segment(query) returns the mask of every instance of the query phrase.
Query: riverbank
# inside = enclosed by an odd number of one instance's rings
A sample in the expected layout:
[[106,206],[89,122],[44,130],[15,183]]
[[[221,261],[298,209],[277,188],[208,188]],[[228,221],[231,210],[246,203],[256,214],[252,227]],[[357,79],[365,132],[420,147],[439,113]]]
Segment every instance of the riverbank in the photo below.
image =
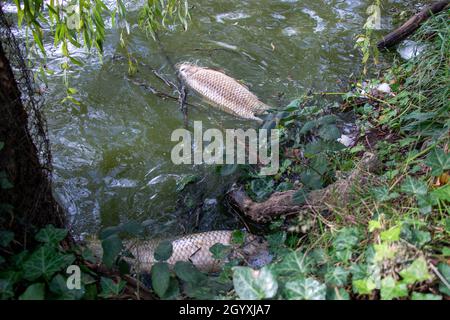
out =
[[[449,42],[450,36],[448,24],[449,11],[431,19],[410,39],[419,44],[420,54],[408,61],[398,60],[379,78],[355,83],[351,91],[342,95],[343,103],[338,106],[333,104],[321,111],[315,106],[315,97],[305,97],[292,103],[285,109],[287,113],[277,126],[284,131],[282,173],[274,179],[259,177],[245,180],[245,191],[252,199],[246,200],[245,207],[250,212],[253,202],[266,201],[251,213],[259,218],[272,220],[272,230],[278,230],[267,237],[275,255],[275,261],[266,268],[273,272],[268,276],[257,274],[252,288],[250,276],[242,270],[235,271],[234,278],[249,278],[234,286],[240,298],[256,298],[255,293],[260,298],[269,298],[273,294],[267,289],[276,283],[279,289],[276,296],[291,299],[448,299],[450,275],[449,258],[450,231],[449,206],[450,193],[449,176],[450,163],[449,146]],[[357,135],[347,139],[353,146],[345,149],[335,143],[345,126],[338,114],[352,111],[356,117]],[[331,195],[323,191],[320,206],[308,195],[346,179],[350,184],[339,183]],[[360,167],[361,159],[369,154],[377,158],[376,168]],[[274,205],[282,197],[285,213],[291,212],[287,217],[275,219],[277,211]],[[295,193],[282,190],[291,188],[297,186]],[[274,196],[269,196],[275,191],[282,191]]]

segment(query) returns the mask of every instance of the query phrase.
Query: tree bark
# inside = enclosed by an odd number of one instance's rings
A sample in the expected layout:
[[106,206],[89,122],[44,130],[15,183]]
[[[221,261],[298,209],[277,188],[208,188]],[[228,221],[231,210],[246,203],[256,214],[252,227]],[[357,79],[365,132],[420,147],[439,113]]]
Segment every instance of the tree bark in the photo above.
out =
[[417,30],[423,22],[433,15],[445,9],[449,4],[450,0],[443,0],[445,1],[440,1],[428,6],[427,6],[397,29],[390,33],[377,43],[377,46],[380,50],[389,48],[395,45],[405,39]]
[[255,222],[267,222],[279,216],[299,212],[302,210],[313,210],[319,212],[334,207],[342,207],[346,206],[351,202],[356,190],[363,188],[370,176],[378,167],[378,159],[374,154],[366,152],[356,167],[347,178],[340,179],[326,188],[310,192],[302,203],[296,203],[295,195],[299,190],[290,190],[283,192],[276,192],[269,197],[266,201],[259,203],[255,202],[241,189],[231,191],[228,195],[232,203],[245,215]]
[[[14,232],[16,241],[25,246],[34,240],[33,233],[38,229],[48,224],[52,224],[58,227],[63,227],[65,223],[63,212],[53,197],[52,193],[51,184],[48,178],[48,173],[44,171],[39,161],[38,150],[33,141],[28,128],[28,116],[21,99],[21,94],[16,82],[11,66],[2,44],[0,44],[0,142],[4,143],[0,153],[0,178],[3,182],[3,189],[0,184],[0,227]],[[13,185],[7,186],[6,179]]]

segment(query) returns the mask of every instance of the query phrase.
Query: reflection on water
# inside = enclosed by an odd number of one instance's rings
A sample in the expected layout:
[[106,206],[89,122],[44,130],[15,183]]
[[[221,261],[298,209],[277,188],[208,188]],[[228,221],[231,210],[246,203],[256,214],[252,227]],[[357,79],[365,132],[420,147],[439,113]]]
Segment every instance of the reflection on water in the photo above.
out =
[[[172,234],[185,231],[185,221],[195,221],[199,229],[216,229],[236,226],[236,218],[218,209],[217,197],[222,195],[230,179],[219,176],[213,166],[174,166],[170,160],[171,149],[175,143],[170,142],[171,131],[183,127],[183,117],[176,102],[158,98],[128,80],[126,60],[116,58],[125,55],[119,44],[119,33],[111,28],[108,32],[103,64],[99,64],[97,57],[84,55],[87,64],[72,74],[71,85],[79,90],[83,105],[77,111],[59,103],[64,96],[60,75],[51,76],[46,110],[53,149],[55,176],[55,192],[70,214],[70,221],[76,233],[95,232],[99,227],[114,224],[131,218],[144,221],[153,234]],[[235,78],[241,80],[266,103],[276,107],[309,90],[336,90],[346,77],[359,69],[359,56],[353,47],[355,34],[360,33],[366,17],[365,10],[372,0],[234,1],[221,2],[201,0],[192,2],[192,21],[187,32],[172,32],[161,36],[168,53],[174,61],[194,61],[203,65],[222,69]],[[154,43],[133,24],[129,49],[138,60],[153,67],[173,80],[173,74]],[[232,116],[210,109],[200,99],[190,96],[190,101],[205,107],[189,109],[189,122],[191,127],[194,120],[202,120],[204,128],[243,128],[254,124],[237,120]],[[183,216],[177,209],[176,183],[187,174],[195,174],[202,177],[194,189],[205,200],[202,208],[193,211],[196,216]],[[148,68],[140,67],[136,77],[163,90],[168,91],[152,74]],[[404,0],[383,7],[383,32],[392,27],[386,12],[394,6],[400,6]],[[49,56],[48,67],[52,68],[61,62],[60,53],[56,50]],[[139,1],[127,1],[127,8],[134,9]],[[279,96],[286,99],[279,102]]]

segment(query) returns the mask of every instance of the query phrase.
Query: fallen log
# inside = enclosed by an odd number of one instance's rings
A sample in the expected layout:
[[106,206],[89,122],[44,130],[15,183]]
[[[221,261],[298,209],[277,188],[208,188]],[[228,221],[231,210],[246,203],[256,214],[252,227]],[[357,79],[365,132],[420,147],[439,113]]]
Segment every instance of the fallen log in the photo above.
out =
[[433,15],[445,9],[449,4],[450,0],[443,0],[427,6],[418,13],[412,17],[400,27],[395,30],[387,35],[380,41],[377,44],[378,49],[383,50],[391,47],[395,45],[405,39],[419,28],[421,24]]
[[232,190],[228,195],[230,202],[238,208],[241,212],[252,220],[260,223],[269,221],[279,216],[299,212],[305,209],[312,209],[319,212],[330,207],[342,207],[349,203],[355,194],[355,190],[364,186],[373,172],[378,168],[378,160],[375,154],[366,152],[354,170],[345,178],[339,179],[334,183],[323,189],[313,191],[309,193],[301,204],[297,203],[295,197],[298,190],[290,190],[282,192],[275,192],[266,201],[259,203],[252,200],[245,192],[242,188],[236,190]]

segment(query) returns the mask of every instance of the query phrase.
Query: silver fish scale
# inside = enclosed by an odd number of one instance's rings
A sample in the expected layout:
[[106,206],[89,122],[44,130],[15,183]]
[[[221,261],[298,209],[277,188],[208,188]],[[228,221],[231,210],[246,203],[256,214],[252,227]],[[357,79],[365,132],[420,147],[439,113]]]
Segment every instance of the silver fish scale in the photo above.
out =
[[[233,253],[239,256],[244,255],[250,258],[261,249],[265,250],[258,241],[257,237],[251,234],[247,234],[245,244],[241,249],[231,243],[233,231],[208,231],[179,237],[171,241],[173,249],[172,255],[166,262],[173,266],[178,261],[191,261],[199,270],[207,272],[218,272],[225,261],[215,259],[209,249],[215,244],[219,243],[233,247]],[[125,241],[125,246],[134,258],[128,257],[122,257],[129,262],[135,272],[150,272],[152,265],[157,262],[154,258],[155,251],[161,241],[158,238],[153,240],[133,240]],[[92,240],[88,242],[88,246],[97,257],[101,259],[103,252],[102,246],[100,240]]]
[[194,66],[190,66],[194,71],[183,78],[189,87],[190,87],[211,102],[224,111],[247,119],[260,120],[254,114],[261,114],[270,107],[263,103],[252,93],[245,87],[234,79],[220,72],[205,68]]
[[[173,252],[171,257],[166,262],[172,265],[179,261],[190,261],[200,270],[208,272],[213,272],[219,270],[221,265],[221,261],[214,259],[211,252],[209,251],[210,247],[217,243],[225,245],[230,245],[232,235],[232,231],[211,231],[207,232],[199,233],[184,236],[176,239],[172,241]],[[148,241],[137,241],[129,246],[129,250],[137,260],[141,271],[149,271],[155,262],[154,255],[155,250],[161,240],[150,240]]]

